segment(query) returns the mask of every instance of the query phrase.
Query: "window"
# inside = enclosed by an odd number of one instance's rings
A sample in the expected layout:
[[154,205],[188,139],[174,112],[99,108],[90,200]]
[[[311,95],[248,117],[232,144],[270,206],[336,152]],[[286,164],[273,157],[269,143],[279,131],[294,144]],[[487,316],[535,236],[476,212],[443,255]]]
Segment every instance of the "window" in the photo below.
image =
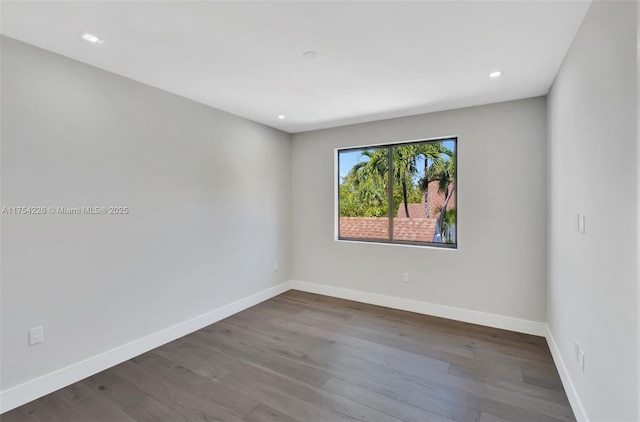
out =
[[457,156],[457,137],[406,143],[344,149],[337,150],[338,162],[338,239],[435,246],[450,248],[457,248],[456,172]]

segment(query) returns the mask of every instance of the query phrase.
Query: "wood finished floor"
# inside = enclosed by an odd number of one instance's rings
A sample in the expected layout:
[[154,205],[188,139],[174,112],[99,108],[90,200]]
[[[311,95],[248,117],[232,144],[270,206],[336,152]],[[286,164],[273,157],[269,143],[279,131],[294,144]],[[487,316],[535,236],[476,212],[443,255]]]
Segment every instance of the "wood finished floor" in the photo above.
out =
[[231,317],[2,415],[2,422],[29,421],[227,421],[231,422],[428,421],[575,421],[574,417],[544,338],[484,327],[296,291],[290,291]]

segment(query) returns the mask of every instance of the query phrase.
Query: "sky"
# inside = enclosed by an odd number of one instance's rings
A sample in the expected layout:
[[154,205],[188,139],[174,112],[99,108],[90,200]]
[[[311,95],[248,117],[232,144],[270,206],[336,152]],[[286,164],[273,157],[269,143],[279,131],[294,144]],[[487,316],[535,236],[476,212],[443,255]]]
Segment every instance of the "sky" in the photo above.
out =
[[[368,157],[362,155],[361,153],[364,149],[359,150],[339,151],[339,174],[341,179],[345,177],[355,164],[368,161]],[[416,176],[418,179],[424,176],[424,162],[423,158],[419,158],[417,164],[420,173]],[[442,141],[443,146],[451,150],[454,150],[455,145],[454,141]]]

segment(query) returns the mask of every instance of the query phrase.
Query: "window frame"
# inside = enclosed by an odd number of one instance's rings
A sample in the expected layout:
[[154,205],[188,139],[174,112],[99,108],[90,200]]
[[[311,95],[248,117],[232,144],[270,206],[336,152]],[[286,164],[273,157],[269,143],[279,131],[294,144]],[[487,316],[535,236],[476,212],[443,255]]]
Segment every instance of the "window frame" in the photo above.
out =
[[[410,140],[350,147],[334,148],[334,157],[334,237],[334,241],[347,242],[407,246],[426,248],[436,248],[442,250],[457,250],[459,242],[458,231],[458,159],[459,137],[456,135]],[[453,153],[453,159],[455,164],[453,185],[456,199],[455,214],[456,230],[454,243],[425,242],[419,241],[393,240],[393,221],[395,217],[393,213],[393,192],[394,186],[393,175],[393,160],[392,147],[441,142],[444,141],[453,141],[455,146]],[[389,239],[356,238],[340,236],[340,153],[351,151],[365,150],[370,148],[374,149],[388,148],[388,169],[387,174],[389,186],[387,199],[388,205],[388,212],[387,216],[389,233]]]

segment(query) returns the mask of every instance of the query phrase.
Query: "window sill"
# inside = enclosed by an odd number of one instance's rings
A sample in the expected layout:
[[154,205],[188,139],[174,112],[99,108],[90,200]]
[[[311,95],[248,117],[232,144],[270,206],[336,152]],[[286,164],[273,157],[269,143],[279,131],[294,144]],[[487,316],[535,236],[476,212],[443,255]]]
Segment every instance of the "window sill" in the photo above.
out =
[[437,250],[452,251],[458,251],[458,246],[447,247],[443,246],[438,246],[418,244],[405,243],[393,242],[386,242],[371,240],[372,241],[360,240],[353,240],[333,238],[335,242],[346,243],[351,243],[373,245],[382,245],[386,246],[416,248]]

